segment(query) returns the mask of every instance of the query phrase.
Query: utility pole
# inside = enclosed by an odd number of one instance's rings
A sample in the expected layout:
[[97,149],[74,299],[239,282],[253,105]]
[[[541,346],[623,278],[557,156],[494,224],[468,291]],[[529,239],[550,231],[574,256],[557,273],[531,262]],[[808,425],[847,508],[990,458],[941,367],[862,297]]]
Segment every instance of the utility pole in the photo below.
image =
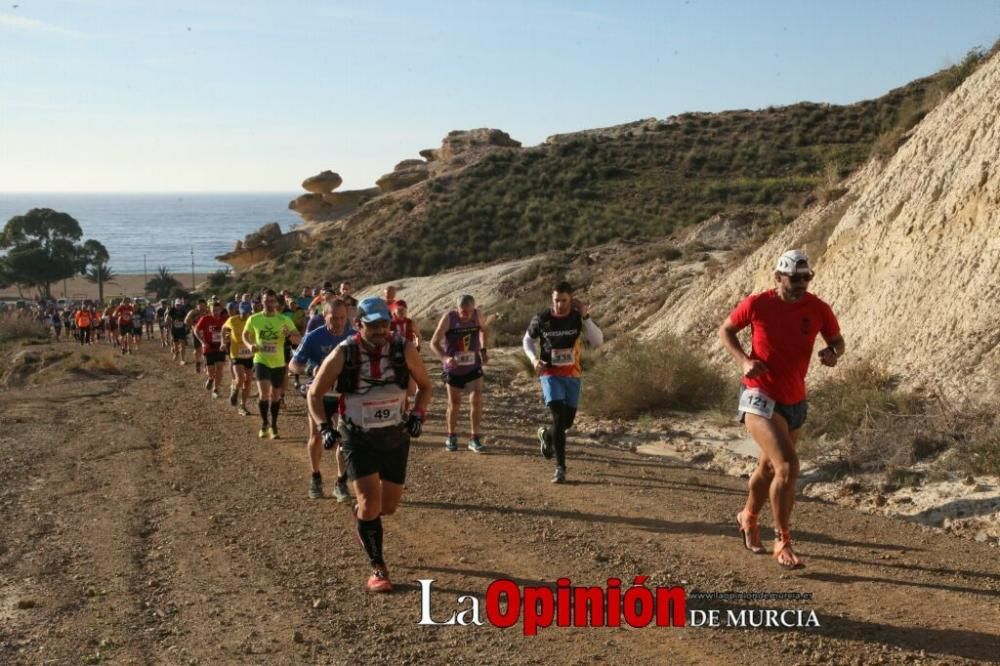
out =
[[191,248],[191,270],[192,288],[192,292],[195,291],[195,269],[194,258],[193,245]]

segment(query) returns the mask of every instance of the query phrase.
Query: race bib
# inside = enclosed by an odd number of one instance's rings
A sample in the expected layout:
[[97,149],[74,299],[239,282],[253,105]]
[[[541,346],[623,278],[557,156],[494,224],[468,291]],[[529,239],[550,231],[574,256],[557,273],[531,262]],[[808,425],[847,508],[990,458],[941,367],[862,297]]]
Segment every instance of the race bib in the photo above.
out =
[[277,345],[272,342],[265,342],[260,345],[260,350],[262,354],[275,354],[277,351]]
[[211,338],[212,344],[218,344],[222,342],[222,336],[221,332],[216,331],[212,333]]
[[237,358],[250,358],[253,356],[253,352],[249,349],[244,346],[241,346],[237,354]]
[[401,403],[399,399],[389,399],[362,403],[362,427],[366,429],[381,428],[397,425],[401,422]]
[[472,351],[467,352],[457,352],[454,356],[455,364],[459,366],[468,366],[475,365],[476,361],[476,352]]
[[754,388],[745,389],[741,394],[738,411],[757,415],[769,419],[772,417],[776,405],[775,401],[757,389]]
[[569,366],[575,364],[575,356],[574,351],[571,347],[566,349],[552,349],[551,354],[551,366]]

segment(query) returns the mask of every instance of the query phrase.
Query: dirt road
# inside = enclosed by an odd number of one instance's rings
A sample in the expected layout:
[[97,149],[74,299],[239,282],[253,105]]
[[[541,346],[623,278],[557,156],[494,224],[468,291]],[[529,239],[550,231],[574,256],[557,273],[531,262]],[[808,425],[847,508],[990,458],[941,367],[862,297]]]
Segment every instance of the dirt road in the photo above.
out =
[[[791,573],[742,549],[731,522],[743,499],[743,481],[629,452],[598,438],[577,437],[570,443],[569,484],[550,485],[551,467],[538,456],[532,432],[542,413],[535,384],[500,353],[488,376],[487,453],[446,452],[442,445],[443,392],[435,396],[429,430],[411,452],[407,492],[399,514],[385,519],[387,558],[398,593],[373,597],[361,591],[367,563],[353,536],[349,505],[307,499],[304,402],[292,396],[280,423],[283,440],[257,441],[255,419],[236,415],[225,401],[210,401],[192,367],[175,367],[157,345],[124,360],[99,347],[85,370],[67,370],[82,361],[70,345],[52,345],[48,368],[30,375],[25,386],[0,388],[0,663],[67,663],[518,663],[835,663],[990,662],[1000,654],[1000,561],[995,548],[812,500],[797,504],[794,535],[808,568]],[[421,626],[421,579],[435,579],[431,616],[440,621],[459,609],[458,595],[475,595],[482,602],[490,582],[507,577],[522,585],[552,585],[561,576],[578,585],[601,585],[614,576],[630,586],[636,575],[648,575],[650,585],[683,585],[689,595],[698,592],[809,593],[810,601],[689,600],[689,608],[730,610],[767,608],[813,610],[821,626],[790,629],[740,628],[542,628],[536,637],[523,636],[521,627]]]

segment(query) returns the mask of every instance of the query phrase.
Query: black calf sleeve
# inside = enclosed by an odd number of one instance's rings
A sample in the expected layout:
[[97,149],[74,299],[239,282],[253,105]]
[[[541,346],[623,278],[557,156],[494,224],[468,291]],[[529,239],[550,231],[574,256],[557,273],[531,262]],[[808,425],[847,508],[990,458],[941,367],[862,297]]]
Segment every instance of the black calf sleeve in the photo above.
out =
[[276,427],[277,420],[280,407],[280,402],[270,402],[270,408],[271,424],[273,428],[277,428]]
[[372,565],[379,565],[384,566],[383,551],[383,528],[380,516],[374,519],[366,521],[359,519],[357,521],[357,530],[363,546],[367,554]]
[[553,446],[555,450],[557,465],[561,467],[566,467],[565,459],[566,429],[564,423],[563,413],[566,406],[563,401],[554,401],[549,404],[549,408],[552,415],[552,425],[549,429],[549,432]]
[[267,427],[268,423],[268,408],[269,402],[265,400],[258,400],[258,406],[264,427]]

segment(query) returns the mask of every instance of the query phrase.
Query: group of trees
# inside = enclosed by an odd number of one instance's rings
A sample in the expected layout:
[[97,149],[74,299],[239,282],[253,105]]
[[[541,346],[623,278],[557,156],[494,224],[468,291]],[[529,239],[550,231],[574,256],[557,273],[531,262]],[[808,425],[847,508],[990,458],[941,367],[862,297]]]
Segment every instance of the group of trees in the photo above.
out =
[[[46,208],[35,208],[11,218],[0,233],[0,250],[6,250],[5,256],[0,256],[0,289],[16,284],[20,287],[37,288],[39,296],[45,299],[52,299],[51,285],[80,274],[98,286],[98,299],[104,301],[104,285],[113,281],[117,276],[109,265],[109,252],[102,243],[91,238],[81,242],[82,231],[78,221],[69,214]],[[157,275],[145,285],[148,292],[155,292],[159,298],[167,297],[180,284],[165,267],[159,267]]]
[[34,208],[24,214],[12,217],[0,233],[0,249],[7,251],[0,259],[0,288],[14,285],[37,288],[41,298],[51,298],[51,286],[56,282],[82,274],[98,284],[99,292],[103,299],[103,284],[116,277],[108,265],[109,253],[101,242],[90,238],[81,243],[82,231],[78,221],[68,214],[47,208]]

